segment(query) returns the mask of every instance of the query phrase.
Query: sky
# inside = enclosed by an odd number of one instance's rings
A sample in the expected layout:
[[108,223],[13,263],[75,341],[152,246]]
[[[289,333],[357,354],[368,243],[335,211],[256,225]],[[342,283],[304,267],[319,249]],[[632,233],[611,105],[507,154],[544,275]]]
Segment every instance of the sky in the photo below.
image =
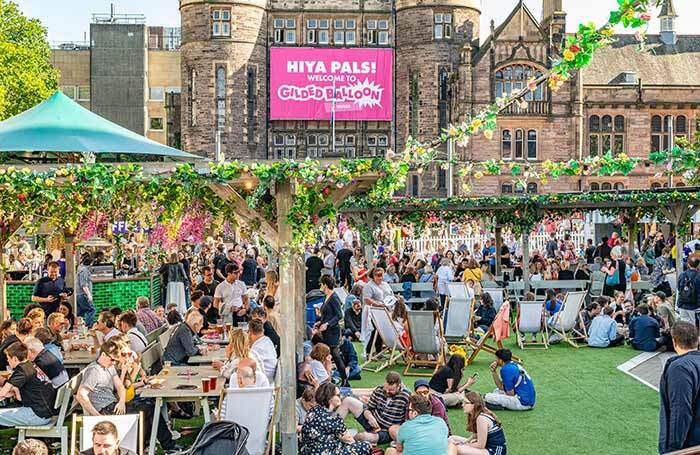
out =
[[[83,41],[89,32],[89,26],[93,13],[109,13],[110,3],[114,3],[117,14],[145,14],[148,25],[161,26],[180,26],[179,0],[11,0],[17,3],[27,16],[39,18],[48,29],[49,42]],[[600,25],[606,21],[609,11],[615,7],[617,0],[564,0],[564,8],[567,13],[567,31],[573,31],[578,23],[592,21]],[[700,0],[674,0],[679,17],[677,21],[677,31],[682,34],[700,34],[700,28],[694,19],[700,16]],[[482,41],[488,35],[490,19],[494,20],[497,26],[504,20],[516,4],[518,0],[482,0]],[[524,0],[538,20],[541,15],[542,0]],[[658,33],[659,23],[655,13],[649,32]]]

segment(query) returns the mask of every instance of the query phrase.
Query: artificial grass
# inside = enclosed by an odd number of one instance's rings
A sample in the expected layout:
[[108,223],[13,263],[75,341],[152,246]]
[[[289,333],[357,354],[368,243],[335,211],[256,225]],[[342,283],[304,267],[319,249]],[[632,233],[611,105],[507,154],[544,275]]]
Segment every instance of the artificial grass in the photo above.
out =
[[[531,376],[536,388],[537,400],[535,408],[528,412],[496,411],[507,437],[508,452],[512,454],[560,454],[651,455],[657,453],[659,396],[655,391],[616,369],[616,367],[640,353],[626,346],[604,349],[597,349],[585,347],[577,349],[565,343],[550,346],[549,350],[520,350],[513,338],[503,343],[523,360],[525,368]],[[464,379],[476,372],[480,375],[473,389],[482,393],[490,392],[495,388],[489,367],[495,356],[482,351],[465,371]],[[449,409],[448,414],[452,433],[464,436],[468,435],[462,409]],[[374,387],[381,383],[388,369],[379,373],[363,372],[361,381],[352,381],[353,387]],[[416,377],[404,376],[404,383],[411,391]],[[351,417],[347,422],[348,426],[359,428]],[[398,366],[390,369],[403,373],[403,367]]]
[[[537,394],[537,404],[533,410],[525,412],[497,411],[497,415],[502,422],[506,434],[509,453],[517,455],[526,454],[555,454],[647,455],[657,454],[658,418],[659,398],[656,392],[616,369],[617,365],[622,364],[639,353],[626,346],[606,349],[581,348],[577,349],[563,343],[551,346],[549,350],[519,350],[513,339],[505,341],[505,345],[524,361],[524,366],[533,379]],[[488,366],[495,358],[483,351],[465,371],[464,378],[478,371],[479,377],[474,389],[485,394],[495,388]],[[448,414],[453,434],[467,436],[464,414],[461,409],[449,409]],[[381,384],[388,369],[378,373],[362,372],[362,380],[351,382],[353,387],[371,388]],[[10,454],[16,442],[16,429],[0,430],[0,454]],[[201,416],[188,421],[176,420],[175,426],[179,431],[184,427],[202,428],[203,420]],[[183,447],[190,447],[196,437],[196,431],[176,441]],[[411,389],[417,377],[406,376],[403,383]],[[360,428],[351,416],[346,421],[349,427]],[[403,366],[395,366],[393,370],[403,372]]]

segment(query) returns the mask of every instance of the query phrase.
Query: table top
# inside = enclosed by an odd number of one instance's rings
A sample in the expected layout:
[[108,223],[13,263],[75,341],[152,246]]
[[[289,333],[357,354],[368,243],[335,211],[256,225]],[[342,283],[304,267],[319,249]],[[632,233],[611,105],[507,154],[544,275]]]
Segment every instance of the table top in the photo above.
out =
[[205,337],[200,337],[200,338],[203,343],[210,344],[226,345],[230,342],[229,341],[228,337],[211,337],[203,336]]
[[[221,377],[219,372],[210,366],[172,366],[167,369],[169,374],[165,375],[163,371],[156,377],[165,379],[162,388],[158,388],[146,387],[140,390],[140,396],[144,398],[187,398],[218,397],[225,386],[225,378]],[[202,387],[202,378],[207,378],[211,376],[217,376],[217,386],[214,390],[204,393]],[[192,389],[176,389],[181,385],[191,385],[196,387]],[[191,375],[187,376],[188,371]]]
[[213,351],[212,350],[208,351],[206,355],[198,355],[189,357],[188,364],[194,365],[201,364],[211,364],[213,360],[219,360],[224,361],[226,358],[226,350],[223,348]]
[[96,360],[98,354],[90,352],[90,350],[80,350],[76,351],[66,351],[64,354],[63,364],[68,366],[75,365],[87,365],[91,363]]

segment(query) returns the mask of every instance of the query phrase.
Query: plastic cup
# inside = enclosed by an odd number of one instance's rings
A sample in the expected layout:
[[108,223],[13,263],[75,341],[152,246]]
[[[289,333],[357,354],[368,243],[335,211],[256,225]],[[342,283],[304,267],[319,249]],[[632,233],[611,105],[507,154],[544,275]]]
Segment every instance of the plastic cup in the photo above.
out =
[[211,376],[209,377],[209,381],[210,385],[209,386],[210,390],[215,390],[217,387],[217,377],[215,376]]
[[203,393],[208,393],[210,389],[210,382],[208,378],[202,378],[202,387]]

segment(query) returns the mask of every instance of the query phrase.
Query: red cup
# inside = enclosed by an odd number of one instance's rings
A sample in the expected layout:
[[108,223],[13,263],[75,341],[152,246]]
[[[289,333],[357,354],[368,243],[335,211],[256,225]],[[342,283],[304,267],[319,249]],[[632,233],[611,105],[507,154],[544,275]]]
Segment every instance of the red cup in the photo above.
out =
[[217,386],[217,376],[211,376],[209,377],[209,381],[210,385],[209,386],[210,390],[216,390]]
[[202,378],[202,385],[203,393],[208,393],[210,389],[210,382],[208,378]]

